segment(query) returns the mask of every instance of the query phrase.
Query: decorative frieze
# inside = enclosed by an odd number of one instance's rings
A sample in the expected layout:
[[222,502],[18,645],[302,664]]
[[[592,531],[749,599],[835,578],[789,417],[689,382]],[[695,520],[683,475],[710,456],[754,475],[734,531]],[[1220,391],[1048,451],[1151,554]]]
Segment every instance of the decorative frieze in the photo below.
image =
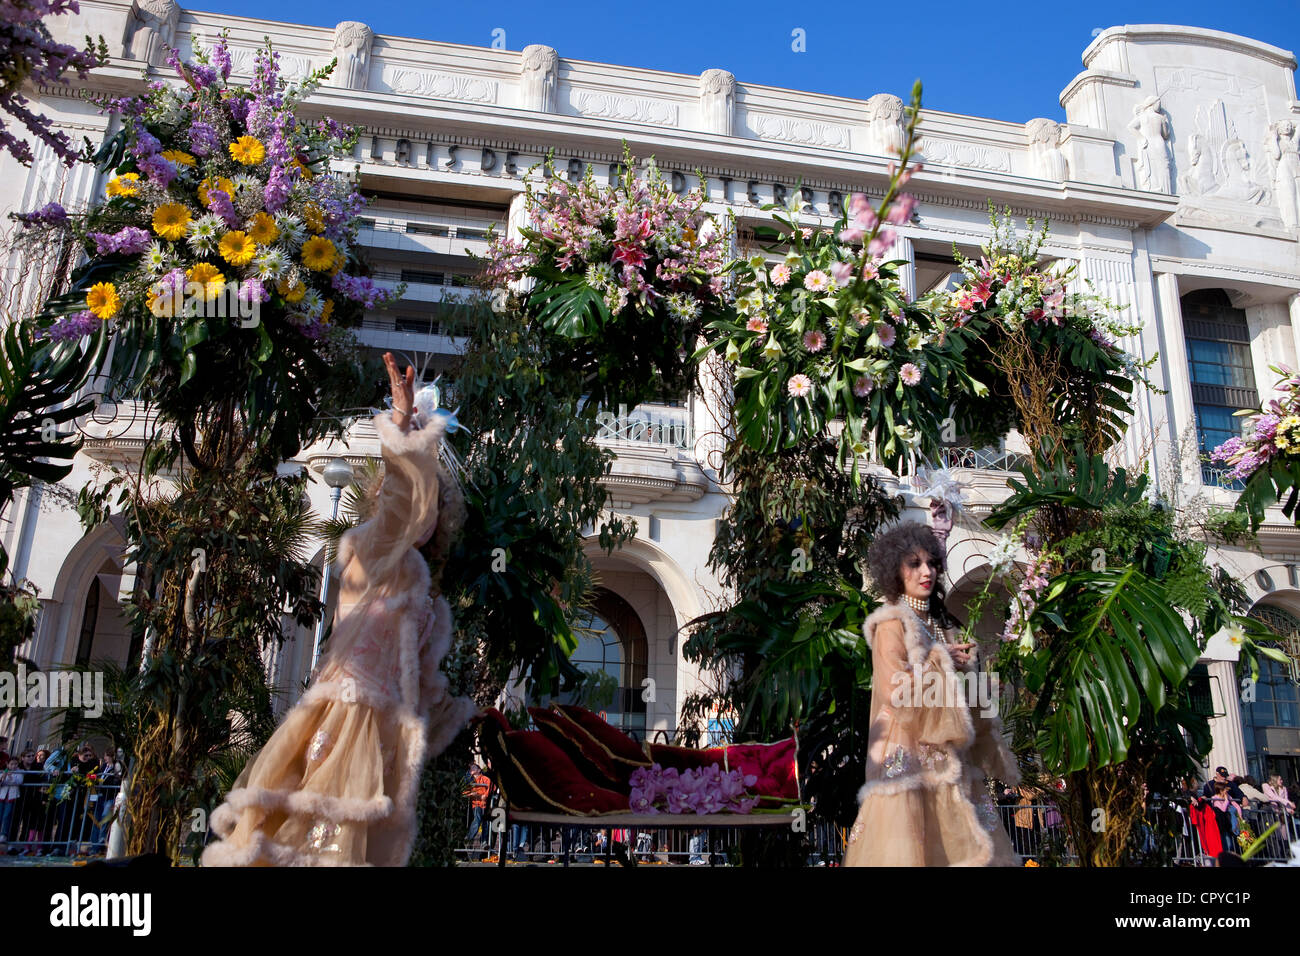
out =
[[497,102],[497,83],[486,78],[387,65],[380,71],[379,84],[381,89],[387,92],[448,100],[493,104]]
[[626,121],[664,126],[678,126],[678,108],[676,104],[660,100],[625,95],[616,93],[577,89],[571,92],[571,105],[581,115],[595,118]]
[[762,139],[805,145],[838,149],[847,151],[851,149],[851,135],[848,127],[814,121],[786,115],[758,113],[751,111],[746,113],[746,127]]

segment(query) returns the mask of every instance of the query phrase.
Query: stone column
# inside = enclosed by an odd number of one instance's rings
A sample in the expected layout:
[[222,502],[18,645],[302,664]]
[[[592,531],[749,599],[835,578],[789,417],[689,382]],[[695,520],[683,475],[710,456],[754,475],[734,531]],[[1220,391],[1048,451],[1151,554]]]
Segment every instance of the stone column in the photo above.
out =
[[[1195,429],[1195,416],[1190,385],[1190,372],[1183,328],[1178,277],[1171,273],[1158,273],[1156,277],[1160,318],[1161,352],[1168,376],[1169,392],[1166,400],[1173,439],[1176,444],[1182,440],[1184,432],[1188,430],[1194,449],[1200,449]],[[1195,455],[1179,456],[1182,482],[1198,489],[1202,481],[1198,460]]]
[[916,299],[918,294],[915,261],[915,253],[914,246],[910,238],[900,235],[895,241],[888,255],[889,259],[907,259],[907,265],[899,266],[898,273],[905,299],[910,302]]
[[[1137,324],[1138,310],[1134,267],[1131,257],[1118,258],[1084,255],[1081,259],[1077,275],[1080,280],[1090,280],[1092,291],[1117,305],[1124,320]],[[1141,469],[1140,452],[1149,439],[1154,437],[1154,425],[1144,396],[1139,388],[1135,388],[1131,396],[1135,411],[1135,415],[1124,438],[1124,467]],[[1116,343],[1141,361],[1149,357],[1140,335],[1131,335]],[[1077,291],[1088,291],[1083,283],[1078,282]]]
[[1283,365],[1296,369],[1297,357],[1290,306],[1286,301],[1248,307],[1245,311],[1251,341],[1252,367],[1261,404],[1274,397],[1274,386],[1279,377],[1269,366]]
[[1240,689],[1236,675],[1235,662],[1228,660],[1207,661],[1211,682],[1211,690],[1215,713],[1223,711],[1224,716],[1212,718],[1209,723],[1212,735],[1212,747],[1207,757],[1209,769],[1222,765],[1232,773],[1245,773],[1247,765],[1241,710]]

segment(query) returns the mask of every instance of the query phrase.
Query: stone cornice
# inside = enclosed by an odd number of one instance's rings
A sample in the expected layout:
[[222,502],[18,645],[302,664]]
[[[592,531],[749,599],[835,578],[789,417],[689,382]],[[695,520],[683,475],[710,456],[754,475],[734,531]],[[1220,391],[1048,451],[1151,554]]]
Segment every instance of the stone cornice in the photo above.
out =
[[1295,70],[1298,64],[1293,52],[1251,38],[1212,29],[1162,24],[1140,24],[1112,27],[1105,30],[1095,38],[1083,52],[1083,62],[1087,67],[1106,45],[1125,40],[1135,42],[1149,41],[1204,46],[1242,53],[1271,62],[1278,66]]

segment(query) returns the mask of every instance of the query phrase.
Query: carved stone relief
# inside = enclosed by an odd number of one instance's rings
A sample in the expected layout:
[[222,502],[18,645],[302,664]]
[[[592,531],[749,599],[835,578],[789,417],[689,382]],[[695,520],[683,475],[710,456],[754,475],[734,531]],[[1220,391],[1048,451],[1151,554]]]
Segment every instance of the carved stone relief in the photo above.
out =
[[173,0],[133,0],[127,22],[124,48],[129,49],[132,57],[155,66],[162,66],[166,60],[166,47],[176,47],[176,34],[180,12],[179,5]]
[[385,66],[381,72],[380,83],[388,92],[451,100],[487,103],[495,103],[497,98],[496,83],[486,79],[401,67]]
[[609,119],[613,119],[674,127],[678,121],[678,109],[676,104],[661,101],[618,94],[574,89],[571,100],[573,106],[581,115]]
[[521,54],[521,70],[520,103],[521,107],[542,112],[556,112],[556,93],[558,86],[558,53],[554,48],[539,44],[525,46]]
[[851,133],[847,127],[796,118],[782,115],[748,112],[745,118],[746,126],[762,139],[847,150],[851,150]]
[[703,129],[708,132],[729,136],[733,135],[733,124],[735,101],[735,76],[729,72],[719,69],[708,69],[700,76],[700,106]]
[[1036,118],[1026,122],[1026,136],[1031,169],[1037,177],[1053,181],[1062,182],[1068,178],[1068,164],[1060,146],[1064,127],[1055,121],[1044,118]]
[[373,32],[366,24],[355,21],[343,21],[336,25],[333,43],[334,56],[338,61],[333,72],[326,80],[327,85],[341,88],[362,90],[368,87],[369,65],[374,36]]
[[899,156],[906,143],[903,100],[893,94],[879,93],[869,98],[866,103],[867,121],[866,136],[868,153],[883,156]]

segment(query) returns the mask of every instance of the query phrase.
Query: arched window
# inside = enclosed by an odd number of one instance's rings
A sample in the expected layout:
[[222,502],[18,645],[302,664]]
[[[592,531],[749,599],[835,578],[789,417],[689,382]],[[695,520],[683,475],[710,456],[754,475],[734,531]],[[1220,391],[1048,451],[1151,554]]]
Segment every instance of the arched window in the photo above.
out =
[[[1192,291],[1181,298],[1181,306],[1193,404],[1200,451],[1206,455],[1231,437],[1241,435],[1242,419],[1233,415],[1237,410],[1259,407],[1259,394],[1255,383],[1248,325],[1244,311],[1233,308],[1227,295],[1221,288]],[[1221,464],[1203,462],[1203,480],[1208,484],[1241,487],[1240,482],[1230,485],[1220,478],[1224,470]]]
[[[644,627],[634,609],[621,597],[605,588],[597,591],[591,617],[580,625],[584,629],[570,662],[589,676],[585,693],[599,695],[589,698],[591,707],[602,712],[608,724],[642,736],[646,728],[646,702],[643,698],[643,682],[647,676],[647,642]],[[560,699],[576,700],[580,694],[567,694]]]

